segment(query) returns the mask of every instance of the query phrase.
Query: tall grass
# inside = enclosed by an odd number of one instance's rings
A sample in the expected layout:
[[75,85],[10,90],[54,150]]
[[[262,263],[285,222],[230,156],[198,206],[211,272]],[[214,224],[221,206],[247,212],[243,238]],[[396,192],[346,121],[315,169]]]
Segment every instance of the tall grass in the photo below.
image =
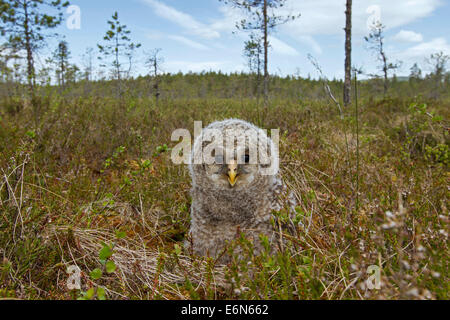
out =
[[[244,260],[234,259],[229,266],[218,266],[214,260],[194,257],[182,247],[189,228],[190,182],[186,167],[173,165],[170,160],[171,132],[179,127],[193,130],[194,120],[202,120],[204,125],[219,119],[239,118],[252,122],[259,121],[255,101],[251,99],[165,99],[156,104],[148,98],[127,98],[119,100],[106,97],[79,98],[56,95],[41,101],[41,115],[38,126],[34,125],[33,110],[20,99],[3,101],[0,113],[0,297],[27,299],[62,299],[103,297],[98,290],[96,295],[87,294],[90,288],[105,288],[105,298],[112,299],[378,299],[431,298],[448,300],[448,193],[449,137],[448,133],[449,101],[432,101],[426,105],[412,99],[363,100],[359,102],[359,135],[353,134],[345,139],[346,132],[354,132],[355,118],[351,109],[344,110],[342,119],[334,105],[314,100],[277,99],[272,102],[261,121],[263,128],[281,128],[281,169],[284,180],[299,202],[296,219],[301,223],[295,233],[284,233],[286,246],[273,255],[268,251],[259,256],[252,255],[252,243],[240,238],[233,245],[241,245],[248,256]],[[68,291],[66,268],[76,264],[81,270],[82,290]],[[367,287],[368,269],[372,264],[381,267],[381,288],[372,290]],[[118,266],[114,272],[106,273],[99,252],[105,245],[113,247],[110,259]],[[353,176],[359,148],[359,183],[355,185]],[[93,277],[91,272],[97,268],[104,271],[102,277]],[[283,211],[273,216],[282,220]]]

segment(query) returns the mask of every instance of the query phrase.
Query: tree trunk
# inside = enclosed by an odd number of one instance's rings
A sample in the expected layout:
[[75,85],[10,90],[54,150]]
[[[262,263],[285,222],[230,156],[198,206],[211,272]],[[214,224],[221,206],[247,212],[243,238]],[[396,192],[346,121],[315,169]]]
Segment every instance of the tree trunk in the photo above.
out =
[[267,0],[264,0],[263,14],[264,20],[263,24],[264,34],[264,102],[266,108],[268,104],[268,89],[269,83],[268,62],[268,19],[267,4]]
[[347,106],[351,103],[351,66],[352,44],[352,0],[347,0],[346,7],[346,13],[345,11],[346,16],[345,39],[345,72],[344,91],[343,95],[344,101],[344,105]]
[[34,70],[33,55],[31,42],[31,38],[29,26],[28,5],[27,1],[24,1],[23,4],[25,18],[24,16],[24,24],[25,44],[27,56],[27,77],[29,90],[32,97],[34,96]]
[[116,31],[115,44],[115,55],[116,73],[117,79],[116,77],[117,85],[117,93],[118,97],[122,98],[122,90],[121,71],[121,67],[119,57],[119,33],[120,32]]
[[65,73],[66,69],[65,67],[64,56],[62,56],[61,59],[61,86],[64,91],[65,88]]
[[383,43],[381,39],[380,41],[380,53],[382,58],[383,64],[384,83],[384,98],[386,97],[388,90],[388,81],[389,83],[388,74],[388,70],[387,59],[383,49]]
[[119,34],[117,31],[115,41],[116,41],[115,48],[115,55],[116,73],[117,79],[120,83],[121,78],[121,74],[119,58]]
[[157,54],[155,54],[154,59],[154,79],[155,83],[154,85],[155,95],[156,105],[158,105],[160,95],[159,86],[158,69],[158,65]]

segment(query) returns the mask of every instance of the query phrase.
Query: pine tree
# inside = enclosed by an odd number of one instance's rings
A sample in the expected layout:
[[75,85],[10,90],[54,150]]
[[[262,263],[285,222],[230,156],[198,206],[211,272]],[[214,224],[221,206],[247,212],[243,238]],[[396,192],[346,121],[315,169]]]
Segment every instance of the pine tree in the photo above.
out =
[[410,79],[421,79],[422,77],[422,71],[419,67],[417,63],[413,63],[415,64],[410,68]]
[[[127,29],[127,26],[122,24],[119,20],[118,14],[116,11],[112,16],[112,20],[107,21],[110,27],[103,38],[105,42],[104,44],[97,44],[101,55],[99,59],[104,61],[110,59],[112,56],[112,62],[111,62],[113,78],[120,83],[123,78],[127,78],[130,74],[132,67],[132,59],[135,50],[142,45],[133,43],[129,37],[131,31]],[[128,68],[124,69],[125,64],[128,64]],[[127,60],[126,63],[122,60]]]
[[82,56],[83,64],[84,72],[83,70],[84,75],[84,79],[89,82],[90,81],[92,80],[93,76],[93,53],[94,49],[90,47],[88,48],[87,48],[85,52]]
[[66,84],[67,72],[70,66],[69,63],[70,56],[70,52],[68,48],[68,43],[65,41],[60,41],[56,50],[53,55],[55,60],[56,66],[56,74],[58,81],[59,86],[63,89],[65,89]]
[[432,80],[434,87],[431,93],[432,97],[436,99],[438,98],[441,92],[442,87],[445,81],[446,75],[446,70],[447,64],[450,59],[450,56],[445,54],[441,51],[442,52],[431,54],[430,57],[425,61],[430,65],[433,70],[428,76],[430,80]]
[[[70,3],[59,0],[2,0],[0,3],[1,18],[0,19],[1,24],[0,31],[2,35],[6,35],[8,45],[15,50],[19,51],[23,50],[26,54],[27,68],[27,82],[31,95],[34,96],[34,92],[36,76],[34,58],[37,51],[45,45],[47,37],[51,35],[47,31],[56,27],[63,21],[62,8],[67,7]],[[49,9],[56,10],[56,14],[49,14],[44,12]]]
[[269,78],[268,66],[269,60],[268,50],[270,46],[269,37],[270,33],[274,31],[276,27],[298,18],[301,15],[291,16],[293,15],[281,16],[276,14],[275,10],[284,6],[287,0],[218,0],[244,10],[249,17],[240,21],[236,26],[240,30],[258,32],[263,43],[264,55],[264,87],[264,101],[266,108],[268,104]]
[[263,47],[262,40],[257,33],[252,32],[249,39],[245,43],[244,51],[244,55],[247,61],[251,74],[256,75],[256,96],[259,101],[260,94],[260,87],[262,71],[263,53]]

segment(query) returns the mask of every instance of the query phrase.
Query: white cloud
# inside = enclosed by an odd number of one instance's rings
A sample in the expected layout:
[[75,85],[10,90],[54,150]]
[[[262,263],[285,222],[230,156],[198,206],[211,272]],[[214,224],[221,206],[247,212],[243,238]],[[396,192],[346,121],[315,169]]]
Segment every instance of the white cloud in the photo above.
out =
[[[373,21],[374,17],[379,17],[383,24],[389,29],[405,25],[412,22],[430,15],[443,2],[439,0],[360,0],[358,1],[353,1],[353,31],[355,35],[362,35],[368,33],[368,22]],[[281,27],[284,32],[294,33],[292,35],[306,35],[310,36],[319,35],[342,35],[345,24],[345,0],[288,0],[287,5],[278,11],[282,14],[302,13],[300,18]]]
[[[287,36],[307,46],[316,54],[322,54],[322,49],[315,39],[316,36],[343,36],[345,23],[345,6],[346,0],[287,0],[286,6],[277,10],[276,14],[285,15],[301,14],[301,17],[297,19],[279,27],[277,38],[283,38]],[[399,27],[428,16],[442,4],[441,0],[361,0],[353,2],[353,32],[355,40],[369,33],[368,24],[378,17],[388,29]],[[246,17],[241,10],[223,5],[219,9],[223,16],[211,23],[211,28],[220,32],[231,32],[236,30],[235,23]],[[398,39],[419,42],[421,38],[421,34],[404,31],[398,34]],[[299,54],[293,47],[287,48],[281,45],[277,49],[292,55]],[[276,41],[272,43],[275,51],[276,47]]]
[[299,54],[296,49],[295,49],[284,42],[272,36],[269,37],[269,42],[272,47],[272,48],[276,54],[277,53],[281,55],[292,56],[298,56]]
[[322,50],[319,44],[315,41],[313,37],[310,36],[300,35],[297,40],[302,43],[308,46],[317,54],[322,54],[323,51]]
[[450,45],[445,38],[436,38],[428,42],[424,42],[416,45],[396,54],[399,59],[415,61],[422,59],[428,58],[431,54],[443,51],[444,54],[450,54]]
[[182,36],[180,36],[172,35],[167,37],[170,39],[179,42],[188,46],[195,49],[202,50],[207,50],[211,49],[202,44],[184,37]]
[[393,40],[400,42],[421,42],[423,41],[423,37],[422,34],[411,31],[406,30],[402,30],[396,34],[393,38]]
[[219,11],[222,13],[223,17],[214,21],[211,25],[211,28],[220,32],[225,32],[230,33],[236,30],[236,23],[240,21],[245,18],[245,16],[242,10],[232,7],[228,5],[223,5],[219,7]]
[[209,39],[220,38],[220,33],[207,26],[199,22],[194,18],[188,14],[187,14],[156,0],[141,0],[145,3],[152,7],[154,11],[157,15],[174,23],[177,24],[186,30],[187,33]]
[[146,37],[151,40],[160,40],[164,37],[164,33],[163,33],[158,30],[149,29],[145,29],[144,32],[146,33]]
[[[444,0],[359,0],[353,2],[353,41],[355,50],[362,50],[363,36],[368,34],[368,23],[378,16],[387,29],[393,29],[394,33],[389,37],[387,50],[392,61],[403,60],[407,66],[411,62],[417,62],[422,61],[432,53],[440,51],[450,54],[450,46],[445,37],[424,40],[422,34],[409,30],[407,25],[427,17],[443,4]],[[301,13],[301,17],[297,19],[279,27],[269,40],[276,55],[272,61],[284,63],[281,58],[299,56],[299,52],[307,50],[316,55],[323,54],[324,50],[320,44],[329,44],[328,41],[344,41],[345,9],[345,0],[287,0],[286,6],[277,10],[276,14],[284,15]],[[219,51],[227,59],[236,59],[235,64],[222,61],[191,62],[187,61],[172,61],[169,65],[171,71],[190,71],[198,72],[204,70],[235,70],[235,65],[240,56],[236,51],[242,49],[237,45],[224,41],[214,41],[206,45],[192,40],[199,40],[195,37],[211,40],[217,39],[221,36],[236,31],[236,23],[245,17],[244,12],[228,5],[220,5],[219,10],[220,17],[216,19],[207,17],[194,17],[168,5],[169,1],[159,0],[139,0],[150,6],[156,15],[165,19],[182,28],[180,35],[169,36],[170,39],[199,50],[206,50],[211,45],[211,52]],[[355,61],[363,63],[367,69],[374,63],[372,57],[362,60],[363,53],[355,53]],[[337,59],[336,54],[320,57],[332,65]],[[240,32],[235,36],[243,40],[248,38],[248,34]],[[211,60],[222,59],[215,55]],[[343,53],[343,49],[339,46],[339,52]],[[403,50],[408,43],[410,48]],[[332,50],[335,46],[326,46]],[[299,59],[299,63],[306,63]]]

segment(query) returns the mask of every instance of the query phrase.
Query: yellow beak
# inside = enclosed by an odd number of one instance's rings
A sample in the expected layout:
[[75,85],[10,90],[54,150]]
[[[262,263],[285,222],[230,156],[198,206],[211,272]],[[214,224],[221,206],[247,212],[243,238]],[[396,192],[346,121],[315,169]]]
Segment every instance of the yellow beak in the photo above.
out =
[[227,176],[228,174],[228,180],[232,188],[236,184],[237,176],[237,163],[234,161],[228,165],[228,171]]

